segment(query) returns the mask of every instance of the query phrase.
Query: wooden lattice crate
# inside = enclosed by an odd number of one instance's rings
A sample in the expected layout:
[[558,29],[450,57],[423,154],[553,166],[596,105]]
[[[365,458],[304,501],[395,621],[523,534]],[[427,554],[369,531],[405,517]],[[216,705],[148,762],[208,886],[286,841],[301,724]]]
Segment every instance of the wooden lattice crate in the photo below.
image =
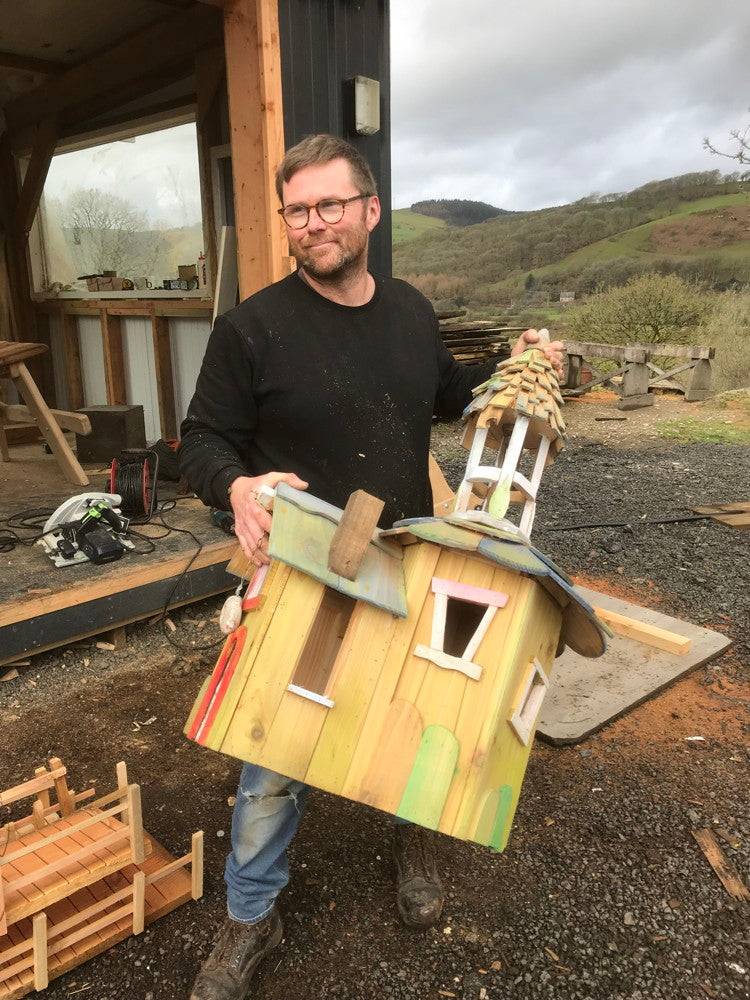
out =
[[33,991],[46,988],[50,979],[55,978],[99,954],[130,935],[140,933],[144,927],[191,898],[198,899],[203,892],[203,833],[193,834],[191,852],[176,860],[156,841],[145,835],[146,858],[142,864],[128,866],[76,891],[32,917],[27,917],[8,927],[7,935],[0,937],[0,1000],[15,1000]]
[[[31,815],[0,828],[0,934],[10,925],[41,911],[54,903],[128,865],[143,863],[145,852],[139,786],[128,783],[124,764],[118,766],[118,788],[90,803],[86,793],[77,796],[67,787],[66,770],[58,759],[52,759],[48,768],[38,768],[34,779],[0,794],[0,806],[13,805],[29,798],[34,799]],[[50,801],[53,790],[57,801]]]

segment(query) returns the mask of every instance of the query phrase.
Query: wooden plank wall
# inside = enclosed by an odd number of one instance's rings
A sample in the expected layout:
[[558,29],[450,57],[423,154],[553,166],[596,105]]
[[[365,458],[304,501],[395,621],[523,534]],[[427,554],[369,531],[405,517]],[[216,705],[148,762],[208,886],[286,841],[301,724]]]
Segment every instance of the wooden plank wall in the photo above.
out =
[[83,406],[126,403],[143,405],[147,440],[152,441],[161,437],[175,438],[192,397],[211,328],[210,317],[120,316],[77,315],[67,314],[50,316],[50,337],[55,376],[55,392],[60,407],[74,409]]
[[[378,186],[382,209],[381,222],[370,238],[370,265],[378,274],[390,274],[392,266],[391,237],[391,211],[389,5],[387,0],[328,0],[324,3],[307,0],[278,0],[284,109],[284,128],[286,147],[290,147],[307,135],[318,132],[327,132],[344,136],[354,143],[370,164]],[[381,97],[381,129],[376,135],[368,136],[351,134],[348,130],[343,83],[356,75],[362,75],[379,80]]]

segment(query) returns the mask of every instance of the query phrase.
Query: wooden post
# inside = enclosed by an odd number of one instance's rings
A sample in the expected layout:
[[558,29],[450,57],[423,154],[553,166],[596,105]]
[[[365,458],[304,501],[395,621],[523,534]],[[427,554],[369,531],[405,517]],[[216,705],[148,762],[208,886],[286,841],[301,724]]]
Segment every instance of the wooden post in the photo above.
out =
[[132,859],[134,864],[142,864],[145,858],[144,835],[142,819],[140,786],[133,784],[128,786],[127,803],[127,814],[129,822]]
[[[38,790],[37,794],[37,798],[43,809],[47,809],[51,804],[49,788]],[[38,777],[45,776],[50,772],[43,766],[35,769],[34,774]]]
[[10,454],[7,437],[2,420],[2,414],[0,411],[0,461],[5,462],[10,462]]
[[145,898],[146,876],[144,872],[140,870],[134,874],[133,881],[133,934],[138,935],[143,932],[145,925]]
[[224,33],[234,186],[235,217],[237,233],[240,295],[246,297],[285,275],[284,259],[289,255],[282,218],[277,214],[278,201],[275,191],[275,170],[283,157],[284,146],[280,48],[278,17],[278,0],[236,0],[224,11]]
[[384,507],[384,502],[362,490],[358,490],[350,495],[340,522],[334,534],[329,552],[328,567],[331,571],[350,580],[354,580],[361,566],[370,541]]
[[50,117],[39,122],[33,142],[31,154],[17,202],[14,221],[14,230],[25,242],[36,215],[58,136],[58,129],[56,121]]
[[203,844],[204,836],[203,831],[196,831],[192,837],[191,862],[191,894],[193,899],[196,900],[202,897],[203,893],[204,870],[203,869]]
[[[116,770],[117,786],[119,790],[127,795],[127,791],[129,786],[127,768],[125,761],[119,761],[116,766]],[[127,808],[121,815],[122,822],[127,825],[130,822]]]
[[66,313],[62,317],[64,358],[67,389],[68,395],[67,408],[71,410],[79,409],[84,406],[84,393],[77,319],[75,315]]
[[685,394],[685,400],[689,402],[704,400],[712,395],[712,378],[711,363],[709,359],[698,359],[694,368],[690,384]]
[[[71,815],[75,809],[75,805],[72,796],[68,787],[66,775],[64,774],[54,779],[54,785],[58,801],[63,816]],[[49,759],[49,768],[52,770],[63,768],[62,760],[56,757]]]
[[10,317],[12,338],[19,341],[35,341],[35,313],[31,297],[31,284],[28,266],[25,237],[21,238],[15,228],[19,196],[18,176],[7,130],[0,139],[0,227],[3,231],[0,247],[4,255],[5,284],[9,292]]
[[164,439],[168,440],[177,438],[177,427],[175,407],[174,382],[172,365],[169,321],[167,317],[153,315],[152,320],[152,331],[156,378],[159,406],[161,432]]
[[[2,875],[0,875],[0,936],[4,936],[7,932],[7,923],[4,891],[3,886]],[[10,843],[14,829],[14,823],[8,823],[5,828],[7,833],[3,849]]]
[[34,988],[38,991],[46,989],[49,983],[48,966],[47,917],[45,911],[34,915],[32,927],[34,974]]
[[618,409],[624,410],[633,409],[653,405],[655,397],[653,393],[649,392],[649,368],[645,362],[629,361],[623,377],[621,397],[617,405]]
[[50,315],[39,312],[35,308],[35,340],[48,348],[45,352],[30,360],[36,363],[36,372],[35,379],[45,400],[50,407],[57,407],[57,391],[54,374],[54,363],[52,351],[52,341],[50,325]]
[[106,385],[107,401],[108,405],[118,405],[126,403],[126,390],[121,318],[110,314],[104,307],[100,312],[100,317]]
[[564,384],[564,388],[569,389],[576,389],[580,387],[581,379],[581,372],[583,359],[581,355],[567,353],[567,370],[566,379]]
[[44,813],[44,808],[41,802],[38,798],[33,804],[32,809],[32,821],[34,828],[38,831],[43,829],[46,824]]
[[225,94],[224,78],[225,74],[224,53],[222,48],[198,51],[195,58],[195,67],[197,102],[196,109],[196,128],[205,255],[209,286],[212,292],[216,290],[216,279],[218,263],[217,232],[214,205],[210,149],[219,143],[219,97]]

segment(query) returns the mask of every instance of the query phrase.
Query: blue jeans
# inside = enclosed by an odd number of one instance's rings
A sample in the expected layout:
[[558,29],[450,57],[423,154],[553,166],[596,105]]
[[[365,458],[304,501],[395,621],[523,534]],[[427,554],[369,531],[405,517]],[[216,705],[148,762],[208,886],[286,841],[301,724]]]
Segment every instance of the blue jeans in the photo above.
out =
[[[231,836],[232,852],[227,859],[225,870],[228,912],[233,919],[248,923],[256,923],[269,914],[277,897],[289,880],[287,850],[298,828],[311,790],[309,786],[253,764],[245,764],[242,769],[232,820]],[[397,823],[406,822],[396,818]]]
[[253,924],[264,918],[271,910],[278,895],[289,881],[287,850],[296,832],[311,790],[309,786],[253,764],[243,764],[233,813],[231,833],[232,852],[227,859],[225,870],[228,912],[233,919]]

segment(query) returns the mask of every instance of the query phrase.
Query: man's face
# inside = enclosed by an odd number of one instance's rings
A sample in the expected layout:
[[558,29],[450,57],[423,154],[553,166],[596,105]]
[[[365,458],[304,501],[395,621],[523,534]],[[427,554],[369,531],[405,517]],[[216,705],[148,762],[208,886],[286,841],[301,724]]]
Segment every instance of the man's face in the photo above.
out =
[[[345,205],[343,218],[335,224],[323,222],[314,209],[310,211],[307,225],[301,229],[286,227],[291,252],[300,267],[317,280],[328,281],[340,279],[366,263],[369,236],[381,217],[378,197],[373,196]],[[349,163],[341,158],[325,164],[308,166],[298,171],[283,187],[283,202],[285,207],[296,204],[310,206],[329,198],[346,199],[361,193],[353,183]]]

